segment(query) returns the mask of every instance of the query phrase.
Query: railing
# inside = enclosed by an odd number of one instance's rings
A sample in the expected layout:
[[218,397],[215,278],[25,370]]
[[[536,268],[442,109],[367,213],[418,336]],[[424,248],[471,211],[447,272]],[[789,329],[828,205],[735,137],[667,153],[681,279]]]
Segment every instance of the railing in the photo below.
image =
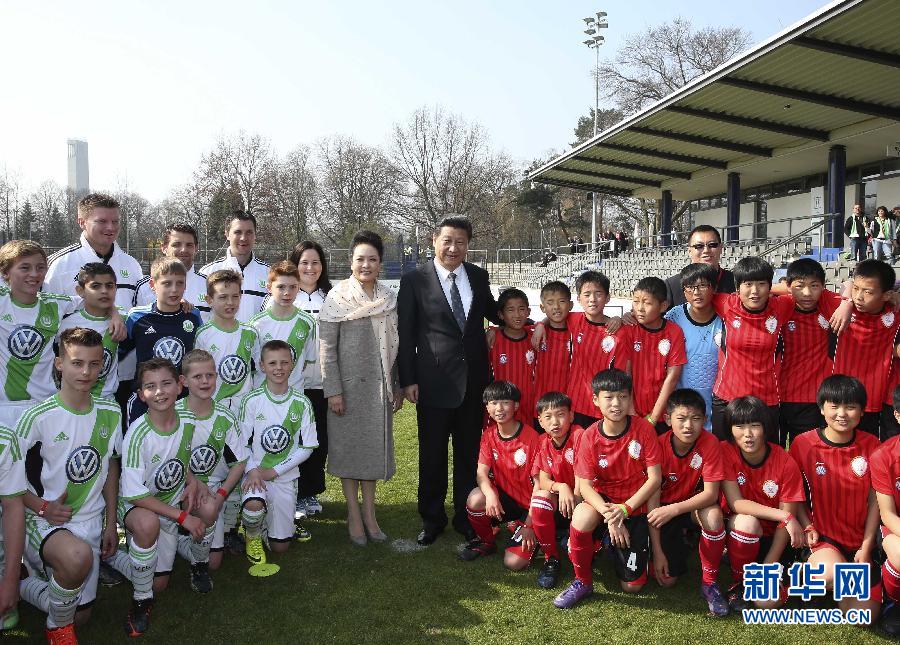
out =
[[844,235],[843,226],[843,213],[831,213],[823,215],[819,221],[812,224],[796,234],[792,235],[778,243],[765,249],[760,255],[762,257],[774,252],[796,241],[800,238],[819,228],[819,239],[818,250],[819,260],[821,260],[823,244],[822,245],[823,230],[826,224],[830,221],[840,221],[841,225],[839,233],[842,239]]

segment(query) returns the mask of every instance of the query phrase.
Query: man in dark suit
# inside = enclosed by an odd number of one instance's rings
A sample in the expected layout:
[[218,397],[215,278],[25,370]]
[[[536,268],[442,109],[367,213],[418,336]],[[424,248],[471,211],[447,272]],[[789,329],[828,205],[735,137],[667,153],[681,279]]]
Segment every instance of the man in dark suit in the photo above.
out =
[[400,384],[408,400],[417,405],[419,453],[418,511],[424,524],[417,540],[422,545],[430,545],[446,527],[448,520],[444,505],[447,491],[448,441],[453,445],[453,527],[467,538],[473,537],[466,510],[466,497],[474,486],[483,415],[482,392],[490,380],[490,367],[484,328],[484,318],[497,322],[496,303],[490,290],[488,272],[464,260],[472,234],[471,222],[463,216],[447,216],[440,222],[433,236],[434,260],[402,277],[398,299],[399,333],[400,340],[398,360]]
[[[688,239],[688,251],[690,263],[701,263],[711,265],[718,269],[718,279],[716,289],[717,293],[735,293],[734,277],[731,271],[721,268],[720,261],[723,249],[720,233],[715,227],[708,225],[697,225],[690,233]],[[684,304],[685,300],[679,272],[666,279],[667,299],[670,308]]]

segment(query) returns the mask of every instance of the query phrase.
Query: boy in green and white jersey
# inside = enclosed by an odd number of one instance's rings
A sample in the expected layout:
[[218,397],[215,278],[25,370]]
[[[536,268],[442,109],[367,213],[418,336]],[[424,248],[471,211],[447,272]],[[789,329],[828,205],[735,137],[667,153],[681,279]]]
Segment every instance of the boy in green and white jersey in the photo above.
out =
[[77,277],[76,293],[82,300],[82,308],[67,316],[60,323],[59,332],[78,327],[92,329],[101,335],[103,343],[103,363],[100,373],[92,390],[92,394],[109,398],[114,397],[119,385],[118,368],[118,342],[112,339],[109,329],[111,314],[115,311],[116,277],[114,270],[108,265],[101,262],[84,264]]
[[[317,341],[315,335],[316,323],[312,316],[294,305],[301,279],[296,265],[288,261],[281,261],[271,266],[269,271],[267,285],[270,292],[269,307],[251,318],[249,324],[257,330],[260,345],[272,340],[281,340],[287,342],[291,349],[294,366],[289,377],[289,385],[301,391],[304,387],[303,371],[306,364],[314,362],[316,354],[313,350]],[[258,378],[256,382],[261,383],[263,378]]]
[[[26,487],[26,479],[24,461],[17,438],[14,431],[4,426],[0,426],[0,500],[2,532],[0,539],[0,601],[0,631],[13,627],[18,623],[17,603],[19,595],[19,564],[23,555],[24,543],[24,511],[23,498]],[[5,566],[8,561],[11,566]]]
[[[176,410],[192,414],[194,421],[190,468],[195,477],[207,487],[218,509],[218,513],[211,541],[204,541],[205,554],[193,547],[188,554],[192,563],[191,586],[197,592],[207,592],[213,587],[207,569],[216,570],[221,564],[224,544],[225,516],[228,511],[226,501],[242,478],[249,451],[235,416],[220,403],[214,402],[213,395],[216,390],[216,365],[212,356],[204,350],[194,349],[186,355],[182,363],[182,374],[190,394],[176,403]],[[179,553],[185,556],[188,539],[184,536],[179,537]],[[238,503],[233,508],[232,527],[237,515]]]
[[[216,514],[213,502],[206,491],[188,470],[194,424],[193,415],[176,412],[175,405],[184,381],[168,359],[152,358],[138,365],[137,377],[138,395],[149,410],[130,425],[123,442],[118,512],[120,523],[125,525],[129,553],[117,552],[108,563],[131,580],[134,588],[132,607],[125,624],[126,634],[137,637],[148,630],[154,594],[166,588],[177,550],[178,525],[184,528],[197,544],[204,539],[208,528],[214,525]],[[193,510],[189,513],[180,506],[184,503]]]
[[20,420],[16,430],[22,454],[35,453],[29,457],[29,488],[24,497],[26,509],[26,537],[25,560],[32,575],[21,582],[21,595],[28,602],[47,614],[47,637],[50,642],[68,642],[66,638],[74,638],[74,622],[86,623],[96,594],[101,546],[105,557],[113,554],[117,544],[116,503],[118,487],[118,452],[121,448],[121,412],[115,401],[93,396],[91,392],[104,363],[103,341],[98,331],[74,327],[60,334],[59,356],[54,361],[61,375],[61,391],[26,411]]
[[228,269],[213,272],[207,279],[207,301],[212,313],[212,319],[198,329],[195,340],[195,348],[206,350],[215,359],[218,376],[218,386],[213,399],[229,409],[236,411],[242,399],[252,388],[252,369],[259,361],[259,343],[256,330],[247,324],[239,322],[236,318],[241,298],[241,275]]
[[245,436],[250,436],[251,453],[243,483],[242,521],[247,537],[246,554],[253,565],[267,563],[261,537],[264,523],[266,527],[270,549],[274,552],[286,551],[294,535],[294,514],[299,466],[317,446],[315,426],[311,403],[307,397],[289,385],[289,377],[294,365],[291,346],[281,340],[272,340],[262,346],[261,369],[267,378],[262,386],[252,391],[242,402],[239,417]]

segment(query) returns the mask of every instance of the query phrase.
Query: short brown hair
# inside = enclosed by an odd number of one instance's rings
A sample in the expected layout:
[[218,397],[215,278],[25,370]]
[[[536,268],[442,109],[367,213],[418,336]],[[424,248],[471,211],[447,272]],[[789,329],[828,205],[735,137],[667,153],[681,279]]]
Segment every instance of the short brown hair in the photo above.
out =
[[77,213],[79,218],[86,218],[92,213],[95,208],[119,208],[120,204],[118,200],[112,196],[104,193],[90,193],[79,200],[77,206]]
[[300,279],[298,267],[294,263],[287,260],[283,260],[278,262],[277,262],[271,266],[268,273],[267,282],[270,284],[280,276],[293,277],[299,281]]
[[215,358],[207,351],[199,348],[192,350],[185,355],[181,364],[181,373],[186,376],[190,366],[201,363],[210,362],[215,366]]
[[188,224],[180,222],[166,224],[162,239],[162,245],[168,245],[170,238],[172,232],[178,232],[192,235],[194,239],[195,244],[199,244],[199,238],[197,230],[192,226]]
[[295,361],[294,350],[287,342],[279,339],[268,340],[262,347],[260,355],[260,360],[265,360],[265,353],[273,351],[288,351],[293,361]]
[[242,282],[242,276],[234,270],[227,269],[223,269],[212,272],[207,278],[207,295],[211,297],[214,295],[214,287],[219,284],[237,284],[240,289]]
[[67,329],[60,333],[58,342],[59,348],[59,355],[61,359],[67,352],[67,348],[71,346],[92,347],[102,347],[102,336],[96,331],[92,329],[79,327],[75,327]]
[[150,272],[151,278],[155,280],[166,275],[181,275],[186,277],[187,273],[186,269],[181,261],[176,258],[164,256],[156,259],[152,264]]
[[6,275],[17,261],[22,258],[33,255],[40,255],[47,261],[47,254],[39,243],[29,240],[12,240],[0,246],[0,274]]
[[143,386],[143,377],[147,372],[159,370],[167,370],[177,380],[180,375],[174,364],[170,360],[163,358],[155,357],[142,362],[138,366],[135,380],[139,389]]

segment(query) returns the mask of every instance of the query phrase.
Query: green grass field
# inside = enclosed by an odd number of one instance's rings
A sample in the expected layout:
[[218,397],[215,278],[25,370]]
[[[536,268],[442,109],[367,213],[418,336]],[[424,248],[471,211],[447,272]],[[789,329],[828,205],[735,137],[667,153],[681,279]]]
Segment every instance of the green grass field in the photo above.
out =
[[[697,567],[673,589],[661,590],[651,582],[644,593],[632,596],[622,593],[606,561],[598,559],[595,597],[572,611],[559,611],[550,604],[555,594],[536,587],[536,568],[520,574],[504,571],[499,556],[466,564],[455,559],[460,537],[446,532],[434,546],[421,550],[413,542],[420,526],[416,511],[417,457],[414,410],[408,404],[396,419],[398,475],[379,489],[381,527],[392,537],[388,544],[354,547],[347,538],[339,482],[330,479],[324,514],[307,523],[314,540],[292,545],[290,553],[270,558],[283,567],[276,576],[266,579],[250,578],[244,558],[227,557],[222,569],[214,574],[215,590],[205,597],[189,591],[186,563],[177,561],[169,590],[158,596],[150,632],[142,640],[146,643],[420,643],[591,643],[595,642],[740,644],[745,643],[887,643],[872,631],[846,627],[746,627],[735,616],[722,620],[709,618],[698,592]],[[81,643],[125,642],[122,624],[132,593],[127,583],[111,589],[101,588],[90,624],[78,630]],[[22,602],[20,627],[7,636],[7,641],[42,642],[44,617]],[[571,578],[571,567],[566,564],[565,583]]]

